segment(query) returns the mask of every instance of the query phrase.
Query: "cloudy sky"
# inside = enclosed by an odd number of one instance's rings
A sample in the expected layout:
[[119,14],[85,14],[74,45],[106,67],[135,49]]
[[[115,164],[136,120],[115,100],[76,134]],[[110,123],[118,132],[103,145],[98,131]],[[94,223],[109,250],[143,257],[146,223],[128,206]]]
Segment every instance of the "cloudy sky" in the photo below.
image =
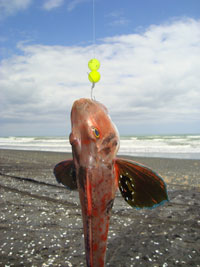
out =
[[[95,98],[106,105],[114,122],[117,126],[121,135],[130,134],[149,134],[200,133],[200,0],[169,0],[165,1],[157,0],[95,0],[96,43],[95,48],[95,56],[101,61],[101,80],[96,85],[94,90]],[[70,131],[70,110],[74,100],[83,97],[90,97],[91,84],[87,76],[88,71],[87,63],[94,56],[92,16],[93,4],[92,0],[0,0],[0,136],[53,135],[68,135]]]

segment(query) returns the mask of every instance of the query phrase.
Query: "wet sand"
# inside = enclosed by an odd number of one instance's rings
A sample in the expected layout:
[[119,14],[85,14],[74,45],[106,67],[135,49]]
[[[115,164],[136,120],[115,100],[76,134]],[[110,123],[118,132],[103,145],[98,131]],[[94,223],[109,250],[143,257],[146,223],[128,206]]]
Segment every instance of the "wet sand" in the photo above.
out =
[[[71,157],[70,154],[62,153],[4,150],[0,150],[0,266],[86,266],[85,261],[81,213],[79,202],[78,193],[69,191],[57,183],[52,172],[54,165],[60,161]],[[158,172],[164,179],[167,184],[170,201],[162,206],[152,210],[136,210],[128,206],[118,191],[114,205],[110,225],[107,253],[107,266],[117,267],[144,266],[164,267],[169,266],[200,266],[200,164],[200,160],[190,160],[147,158],[131,158],[134,160],[143,163]]]

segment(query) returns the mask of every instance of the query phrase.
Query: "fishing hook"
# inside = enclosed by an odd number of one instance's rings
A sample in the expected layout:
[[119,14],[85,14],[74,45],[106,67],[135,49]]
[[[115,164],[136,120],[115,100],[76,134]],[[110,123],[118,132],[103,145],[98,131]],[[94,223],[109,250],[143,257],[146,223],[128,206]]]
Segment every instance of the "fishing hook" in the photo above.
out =
[[91,91],[91,99],[94,100],[95,100],[95,97],[93,97],[93,90],[95,86],[95,85],[94,81],[92,84]]

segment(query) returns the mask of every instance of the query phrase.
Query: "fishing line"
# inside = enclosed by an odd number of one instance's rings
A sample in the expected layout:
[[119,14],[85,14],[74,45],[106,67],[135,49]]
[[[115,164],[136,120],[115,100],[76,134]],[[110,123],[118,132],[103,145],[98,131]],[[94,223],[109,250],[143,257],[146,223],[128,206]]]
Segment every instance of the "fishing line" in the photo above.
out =
[[92,72],[88,73],[88,78],[91,83],[92,83],[91,92],[91,99],[93,99],[93,90],[95,86],[95,85],[100,79],[100,73],[96,70],[98,70],[100,66],[100,62],[95,58],[96,51],[96,26],[95,9],[95,0],[92,0],[92,28],[93,42],[92,47],[93,45],[93,59],[92,59],[88,62],[88,66],[91,71]]
[[93,27],[93,56],[95,59],[95,54],[96,40],[96,25],[95,21],[96,23],[95,12],[95,0],[93,0],[93,23],[92,21]]

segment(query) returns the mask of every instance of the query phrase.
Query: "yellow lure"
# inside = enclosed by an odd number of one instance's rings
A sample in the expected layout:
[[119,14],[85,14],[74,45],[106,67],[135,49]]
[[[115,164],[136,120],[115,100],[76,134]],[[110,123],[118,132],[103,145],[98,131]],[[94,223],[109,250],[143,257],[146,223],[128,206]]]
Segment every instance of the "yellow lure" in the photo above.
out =
[[91,59],[88,63],[88,66],[91,71],[96,70],[98,70],[100,67],[100,63],[97,59],[93,58],[95,59]]
[[100,63],[99,60],[98,60],[94,58],[92,59],[88,62],[88,66],[91,71],[88,75],[88,77],[89,81],[93,83],[93,84],[98,82],[100,80],[101,76],[99,72],[97,71],[100,67]]
[[100,76],[101,77],[99,72],[95,70],[92,71],[88,74],[88,78],[90,82],[95,83],[96,83],[100,80]]

